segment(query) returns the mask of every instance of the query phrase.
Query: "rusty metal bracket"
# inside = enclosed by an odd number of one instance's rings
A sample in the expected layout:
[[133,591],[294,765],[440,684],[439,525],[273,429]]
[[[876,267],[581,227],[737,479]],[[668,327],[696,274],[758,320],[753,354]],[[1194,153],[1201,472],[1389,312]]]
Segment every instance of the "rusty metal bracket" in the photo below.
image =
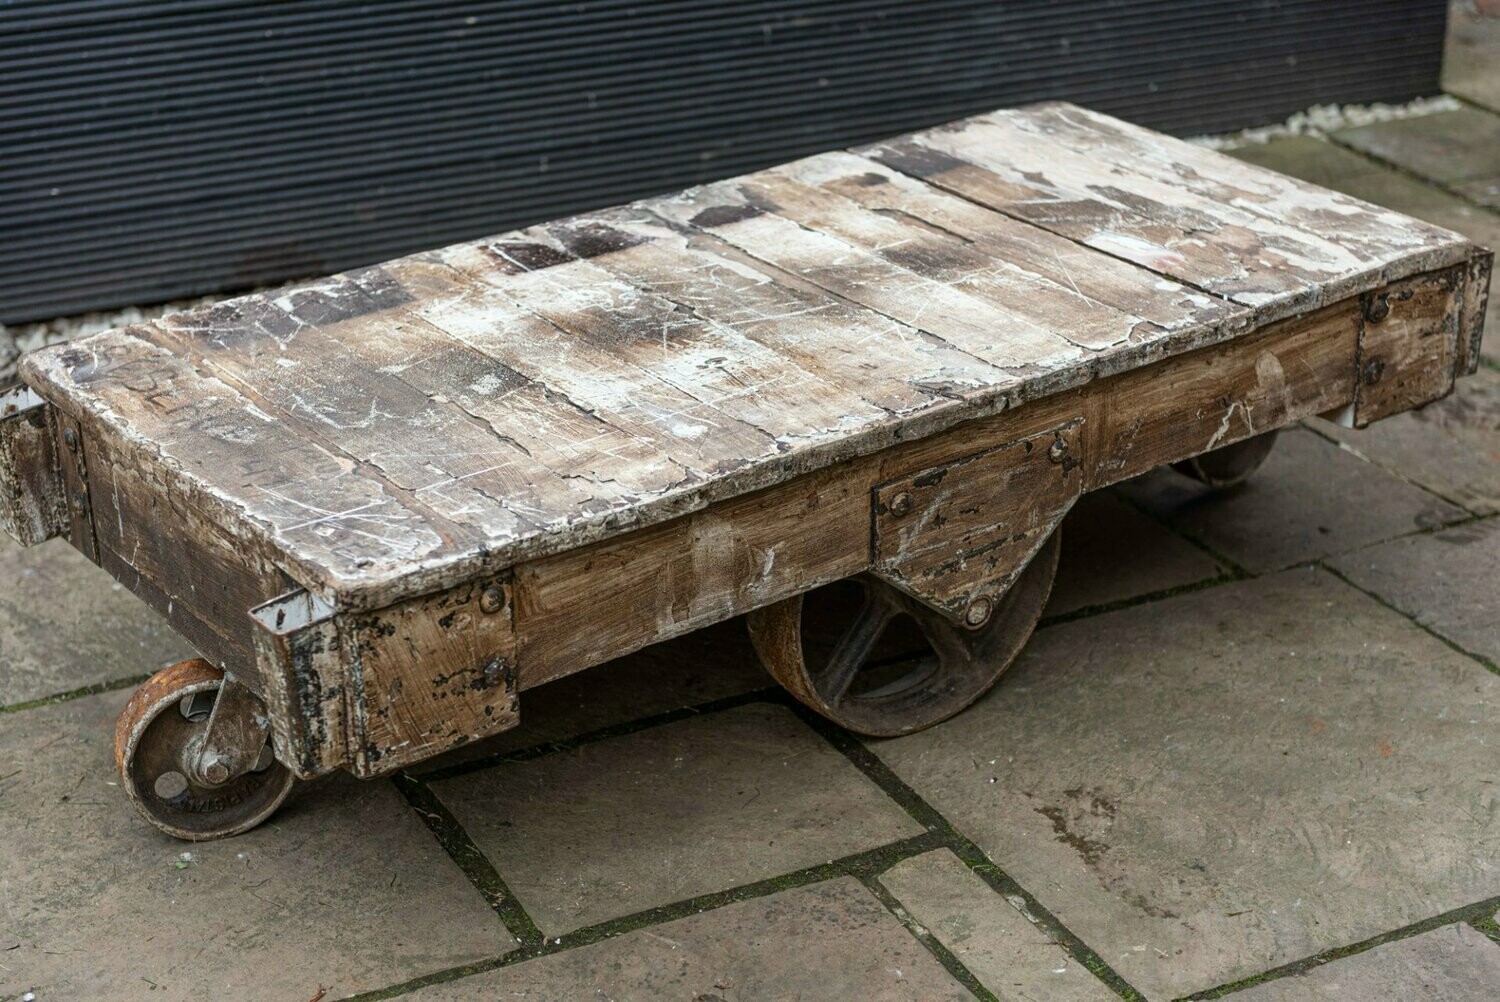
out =
[[0,526],[20,544],[30,546],[61,534],[68,529],[68,511],[62,470],[58,454],[55,413],[48,403],[24,384],[0,392]]
[[519,721],[515,638],[509,580],[502,577],[474,582],[370,612],[339,612],[307,590],[294,591],[250,611],[257,628],[255,646],[278,758],[304,778],[344,767],[361,776],[380,775],[456,746],[512,727]]
[[348,755],[343,667],[332,607],[312,593],[298,589],[251,610],[257,666],[272,725],[272,739],[279,760],[303,779],[310,778],[344,766]]
[[873,574],[967,626],[982,626],[1001,596],[1036,553],[1081,493],[1084,420],[1079,418],[1036,435],[876,486],[873,498]]

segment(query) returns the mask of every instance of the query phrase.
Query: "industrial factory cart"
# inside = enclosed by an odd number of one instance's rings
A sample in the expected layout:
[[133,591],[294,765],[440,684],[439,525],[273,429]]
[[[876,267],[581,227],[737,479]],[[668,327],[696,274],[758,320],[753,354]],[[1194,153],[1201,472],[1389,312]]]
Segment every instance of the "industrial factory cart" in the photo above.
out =
[[[277,291],[232,300],[34,352],[21,362],[24,384],[0,399],[0,518],[23,544],[61,535],[163,615],[203,656],[163,670],[139,688],[120,720],[115,749],[125,789],[150,822],[194,840],[241,832],[267,818],[299,778],[341,769],[373,777],[515,726],[523,690],[744,612],[768,671],[809,707],[863,735],[907,734],[955,714],[991,687],[1025,643],[1048,594],[1058,555],[1057,524],[1081,494],[1169,463],[1214,487],[1238,482],[1266,455],[1277,428],[1316,414],[1355,426],[1441,398],[1476,362],[1491,255],[1452,233],[1073,106],[1049,104],[1008,111]],[[834,584],[851,594],[837,623],[804,612],[804,594]],[[917,654],[875,656],[880,637],[897,621],[927,641]]]

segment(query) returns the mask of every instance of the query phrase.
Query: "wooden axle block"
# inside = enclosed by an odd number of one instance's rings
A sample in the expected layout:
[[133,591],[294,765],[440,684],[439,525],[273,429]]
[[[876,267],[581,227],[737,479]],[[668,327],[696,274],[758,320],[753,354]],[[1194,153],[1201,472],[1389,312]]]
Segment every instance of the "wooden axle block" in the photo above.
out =
[[384,774],[454,747],[506,730],[518,722],[518,680],[509,581],[504,576],[479,581],[370,612],[338,612],[306,591],[293,592],[253,610],[257,667],[270,715],[278,757],[305,778],[342,767],[364,777]]
[[1006,589],[1059,524],[1081,492],[1083,458],[1083,419],[1074,421],[989,450],[879,485],[873,494],[873,574],[961,622],[968,617],[982,622]]

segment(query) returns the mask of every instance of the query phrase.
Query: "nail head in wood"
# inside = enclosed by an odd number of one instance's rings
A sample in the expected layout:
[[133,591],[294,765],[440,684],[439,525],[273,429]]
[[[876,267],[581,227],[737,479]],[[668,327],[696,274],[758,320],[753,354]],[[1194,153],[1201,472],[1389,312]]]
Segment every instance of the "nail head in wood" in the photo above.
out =
[[1367,322],[1374,324],[1380,323],[1386,319],[1391,311],[1387,294],[1380,294],[1370,298],[1366,304],[1365,315]]
[[903,517],[910,513],[913,507],[913,499],[910,493],[904,491],[898,493],[892,498],[889,506],[891,514],[897,517]]
[[1379,383],[1383,373],[1384,367],[1383,361],[1379,359],[1371,359],[1365,363],[1363,370],[1363,381],[1366,386],[1373,386]]
[[76,431],[71,427],[64,428],[63,437],[65,445],[71,450],[76,452],[78,448],[78,439]]
[[503,587],[493,586],[484,590],[480,597],[480,605],[481,611],[487,614],[493,614],[502,610],[505,606],[505,595]]
[[989,598],[981,596],[971,601],[965,611],[964,620],[967,626],[976,628],[983,625],[991,616],[993,605]]
[[1069,449],[1068,444],[1064,439],[1059,437],[1054,439],[1049,448],[1048,453],[1048,458],[1053,464],[1060,463],[1067,457]]

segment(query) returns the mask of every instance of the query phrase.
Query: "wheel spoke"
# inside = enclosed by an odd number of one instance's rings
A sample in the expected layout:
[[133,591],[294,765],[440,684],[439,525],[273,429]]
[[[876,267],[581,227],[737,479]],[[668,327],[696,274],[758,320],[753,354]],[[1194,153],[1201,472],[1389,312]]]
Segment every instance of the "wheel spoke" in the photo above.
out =
[[852,623],[840,638],[826,664],[817,674],[814,681],[818,694],[830,704],[842,703],[860,670],[864,666],[895,610],[880,590],[883,586],[871,582],[865,589],[864,600]]

